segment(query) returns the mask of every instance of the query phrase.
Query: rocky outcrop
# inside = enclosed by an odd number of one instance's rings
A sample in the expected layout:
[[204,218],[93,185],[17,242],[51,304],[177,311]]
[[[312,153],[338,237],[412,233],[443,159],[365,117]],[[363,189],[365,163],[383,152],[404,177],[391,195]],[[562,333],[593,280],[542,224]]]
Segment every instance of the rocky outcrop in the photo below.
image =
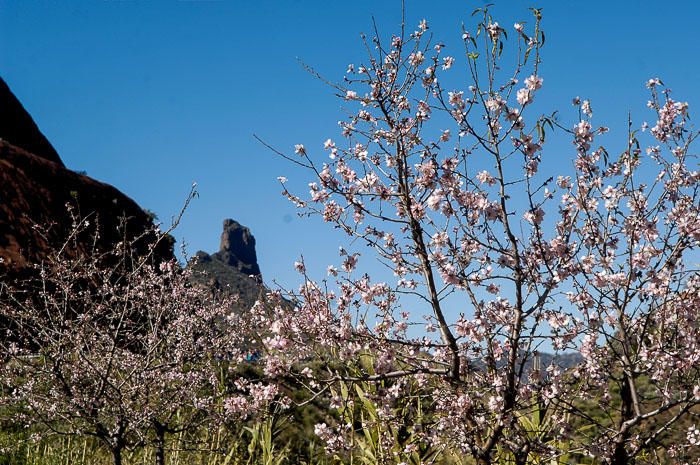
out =
[[[94,247],[100,250],[108,250],[118,242],[140,236],[153,227],[151,215],[146,212],[134,201],[114,187],[67,169],[56,152],[4,82],[0,81],[0,188],[0,254],[5,268],[17,270],[25,268],[28,263],[40,261],[52,250],[63,245],[73,229],[73,219],[68,209],[78,218],[87,218],[92,226],[72,243],[73,252],[87,251]],[[158,260],[173,258],[173,241],[169,238],[158,243],[154,256]],[[146,251],[149,243],[155,236],[147,235],[136,244],[138,253]]]
[[195,280],[216,290],[239,296],[239,303],[241,307],[251,307],[264,291],[260,269],[257,260],[254,237],[248,228],[231,219],[224,220],[219,251],[210,255],[203,251],[199,251],[190,263]]
[[4,80],[0,77],[0,138],[13,146],[18,147],[36,156],[55,163],[64,168],[63,163],[55,149],[41,132],[29,114],[10,89]]
[[234,268],[244,274],[260,277],[260,270],[257,261],[255,245],[255,239],[248,228],[231,219],[225,219],[223,225],[223,230],[220,243],[220,249],[217,253],[213,254],[214,258],[221,261],[229,266]]

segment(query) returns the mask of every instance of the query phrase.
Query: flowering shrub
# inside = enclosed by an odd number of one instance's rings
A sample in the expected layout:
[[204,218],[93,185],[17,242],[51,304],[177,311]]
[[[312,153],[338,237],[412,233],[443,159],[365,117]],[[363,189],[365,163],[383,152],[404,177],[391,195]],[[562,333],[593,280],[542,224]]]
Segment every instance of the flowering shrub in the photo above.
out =
[[[690,146],[697,135],[688,124],[688,104],[674,100],[658,78],[647,83],[651,96],[648,106],[657,121],[651,129],[629,123],[618,158],[598,142],[609,129],[594,126],[591,102],[574,98],[576,119],[568,125],[553,117],[533,115],[532,105],[545,82],[539,71],[544,36],[538,9],[530,28],[518,23],[508,32],[482,8],[474,32],[463,31],[463,63],[430,36],[427,21],[384,42],[378,37],[365,40],[369,55],[365,63],[349,65],[344,83],[334,85],[352,114],[339,123],[343,138],[324,142],[325,157],[300,143],[291,155],[279,154],[310,171],[309,197],[293,193],[285,176],[280,178],[286,196],[305,213],[317,214],[365,249],[340,248],[340,264],[328,266],[328,279],[313,281],[302,260],[294,265],[304,280],[298,291],[289,293],[295,307],[279,305],[269,318],[264,363],[269,376],[293,375],[314,393],[337,392],[332,403],[346,423],[317,425],[316,433],[335,454],[351,453],[366,425],[342,416],[354,405],[369,402],[381,422],[391,422],[395,409],[417,385],[430,410],[425,423],[406,426],[427,446],[468,455],[481,465],[501,460],[517,464],[563,456],[562,448],[601,463],[625,464],[661,450],[667,457],[682,457],[698,436],[692,426],[683,442],[663,443],[666,433],[692,417],[700,400],[700,275],[693,261],[700,243],[699,171]],[[544,155],[545,133],[554,130],[571,138],[573,167],[569,173],[550,173]],[[539,351],[579,352],[582,361],[568,370],[554,363],[532,371]],[[360,270],[366,256],[377,259],[394,275],[381,281]],[[408,462],[410,451],[391,449],[392,435],[377,440],[389,452],[376,463]],[[340,384],[373,383],[383,395],[363,398],[350,386],[339,396]],[[461,66],[471,84],[465,90],[445,86]],[[601,418],[592,418],[582,406],[592,398],[609,411]],[[509,70],[502,66],[509,33],[514,43],[515,66]],[[532,423],[521,420],[536,411],[545,416],[534,435]],[[304,363],[312,358],[326,361],[312,369]]]

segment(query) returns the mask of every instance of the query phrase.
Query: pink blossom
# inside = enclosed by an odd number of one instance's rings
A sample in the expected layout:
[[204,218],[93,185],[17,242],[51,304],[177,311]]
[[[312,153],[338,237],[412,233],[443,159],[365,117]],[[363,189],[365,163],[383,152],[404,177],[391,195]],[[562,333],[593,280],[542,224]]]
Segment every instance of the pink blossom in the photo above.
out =
[[494,22],[489,24],[488,24],[486,28],[492,40],[496,40],[499,37],[502,30],[500,27],[498,22]]
[[477,179],[483,184],[487,184],[490,186],[494,185],[496,183],[496,179],[487,171],[483,171],[479,172],[476,176]]
[[582,112],[588,116],[591,117],[592,115],[592,111],[590,103],[588,100],[584,100],[581,105]]
[[538,225],[542,223],[544,216],[544,211],[540,208],[539,208],[526,212],[523,216],[525,220],[533,224]]
[[409,57],[409,61],[412,66],[417,66],[421,64],[424,60],[425,59],[424,54],[420,51],[416,51],[418,52],[412,53]]
[[449,56],[443,58],[443,63],[442,68],[443,70],[447,70],[451,68],[453,66],[454,62],[455,61],[453,57]]
[[522,88],[517,91],[516,96],[517,101],[520,105],[524,106],[530,103],[531,103],[533,97],[532,96],[532,91],[526,88]]
[[527,89],[531,91],[535,91],[541,88],[542,86],[543,80],[540,76],[532,75],[530,76],[524,80],[524,83]]

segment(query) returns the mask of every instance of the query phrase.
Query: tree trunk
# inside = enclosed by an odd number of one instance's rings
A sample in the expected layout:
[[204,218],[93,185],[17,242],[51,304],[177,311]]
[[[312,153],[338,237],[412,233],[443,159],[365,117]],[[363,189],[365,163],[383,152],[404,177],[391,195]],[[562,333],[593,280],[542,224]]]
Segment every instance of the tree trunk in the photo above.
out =
[[111,443],[111,447],[113,458],[113,465],[122,465],[122,453],[125,447],[126,443],[125,437],[126,423],[120,419],[119,422],[119,426],[117,431],[112,437]]
[[[633,405],[631,387],[627,378],[624,376],[620,388],[620,398],[621,404],[620,415],[620,427],[622,428],[623,424],[631,418],[633,414]],[[615,443],[615,447],[611,461],[611,465],[634,465],[635,461],[628,453],[626,447],[626,443],[630,435],[628,430],[624,430],[620,435]]]
[[117,444],[116,446],[112,447],[111,451],[113,456],[113,465],[122,465],[122,448],[121,444]]
[[636,462],[634,458],[630,456],[625,446],[626,441],[616,443],[611,463],[611,465],[634,465]]
[[156,465],[165,465],[165,438],[166,428],[161,424],[155,421],[154,428],[156,437],[155,440],[155,461]]

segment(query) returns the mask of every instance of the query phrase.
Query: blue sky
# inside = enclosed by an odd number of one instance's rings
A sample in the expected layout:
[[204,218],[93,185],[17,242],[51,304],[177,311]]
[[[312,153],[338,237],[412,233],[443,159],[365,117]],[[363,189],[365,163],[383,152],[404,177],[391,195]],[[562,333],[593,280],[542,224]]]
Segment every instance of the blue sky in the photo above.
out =
[[[318,149],[326,138],[339,136],[336,123],[342,116],[341,105],[329,88],[302,70],[298,58],[313,66],[332,81],[341,79],[348,63],[360,61],[364,55],[358,33],[370,32],[373,16],[384,34],[399,30],[400,0],[310,1],[187,1],[103,0],[73,1],[0,0],[0,72],[71,169],[83,170],[96,179],[112,184],[166,221],[178,211],[193,181],[198,182],[201,196],[192,205],[176,235],[187,242],[189,252],[217,250],[222,219],[231,217],[250,227],[257,239],[259,260],[266,279],[278,278],[284,285],[297,282],[291,264],[302,253],[313,267],[335,262],[337,247],[343,238],[318,221],[296,218],[294,208],[281,197],[276,177],[283,174],[295,182],[307,179],[307,175],[275,156],[253,139],[254,132],[276,147],[287,149],[300,142]],[[537,2],[512,0],[497,2],[492,11],[501,24],[510,28],[516,20],[529,20],[528,6],[542,6],[547,40],[543,53],[545,87],[537,100],[544,110],[569,109],[572,96],[592,99],[596,122],[615,128],[624,127],[628,111],[650,119],[644,107],[647,98],[643,83],[650,77],[660,77],[673,88],[675,97],[697,105],[700,67],[697,25],[700,9],[696,1],[591,0],[583,1],[557,0]],[[426,17],[435,36],[458,53],[460,25],[482,1],[407,0],[407,18],[411,26]],[[544,152],[544,157],[572,158],[570,145],[555,145]]]

